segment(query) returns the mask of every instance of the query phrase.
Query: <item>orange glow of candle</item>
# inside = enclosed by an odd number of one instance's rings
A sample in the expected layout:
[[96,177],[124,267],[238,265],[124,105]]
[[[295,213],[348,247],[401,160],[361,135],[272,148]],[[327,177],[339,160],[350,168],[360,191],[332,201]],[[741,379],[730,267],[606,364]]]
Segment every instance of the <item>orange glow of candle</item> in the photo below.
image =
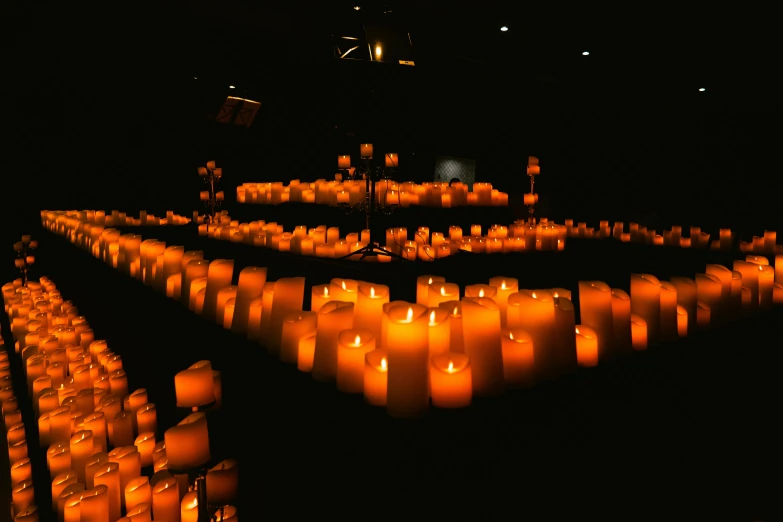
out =
[[632,345],[634,350],[641,351],[646,350],[648,346],[648,331],[647,324],[644,318],[636,314],[631,314],[631,329]]
[[585,367],[597,366],[599,357],[598,342],[598,337],[595,331],[591,328],[584,325],[578,325],[575,329],[576,338],[577,360],[579,365]]
[[679,337],[686,337],[688,333],[688,312],[683,306],[679,305],[677,307],[677,328]]
[[471,404],[473,394],[470,359],[467,355],[459,353],[442,353],[430,358],[430,376],[432,403],[433,407],[446,408],[463,408]]
[[198,508],[198,493],[194,490],[186,493],[181,502],[181,522],[198,522],[199,509]]
[[338,390],[347,393],[362,393],[364,384],[365,357],[367,353],[375,349],[376,341],[371,331],[367,329],[348,329],[340,332],[338,336],[337,359],[337,373],[336,378]]
[[505,329],[501,331],[501,336],[504,376],[506,384],[511,387],[518,388],[530,387],[535,381],[535,364],[533,341],[530,335],[524,330],[520,328],[514,329]]
[[365,357],[364,378],[363,386],[365,401],[370,404],[376,406],[386,406],[387,402],[387,390],[388,374],[387,351],[384,349],[376,349],[367,353]]
[[144,476],[140,476],[129,481],[125,488],[124,493],[125,504],[127,510],[130,510],[136,506],[143,503],[150,503],[152,498],[152,489],[148,477]]

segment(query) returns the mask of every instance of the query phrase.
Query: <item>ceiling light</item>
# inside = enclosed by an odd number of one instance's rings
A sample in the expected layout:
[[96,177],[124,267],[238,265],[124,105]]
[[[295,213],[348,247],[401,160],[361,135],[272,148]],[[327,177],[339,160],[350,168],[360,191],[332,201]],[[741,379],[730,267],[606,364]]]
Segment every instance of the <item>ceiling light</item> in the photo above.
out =
[[707,90],[706,89],[702,87],[702,88],[697,89],[699,90],[699,92],[703,92]]
[[235,89],[235,86],[233,85],[229,85],[230,90],[231,89]]
[[504,32],[508,31],[508,27],[507,26],[503,26],[499,29],[503,32]]
[[358,11],[362,8],[361,7],[357,5],[358,6],[354,6],[353,9],[357,11]]
[[590,54],[589,51],[583,51],[582,54],[584,56],[588,56]]

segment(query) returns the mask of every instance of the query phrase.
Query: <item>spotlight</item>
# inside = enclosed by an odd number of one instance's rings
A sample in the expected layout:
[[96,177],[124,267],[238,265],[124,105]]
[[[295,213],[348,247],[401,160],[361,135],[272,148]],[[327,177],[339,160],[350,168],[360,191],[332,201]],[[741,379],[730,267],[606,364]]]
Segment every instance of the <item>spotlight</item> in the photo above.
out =
[[506,32],[508,31],[508,27],[506,26],[502,26],[499,31]]

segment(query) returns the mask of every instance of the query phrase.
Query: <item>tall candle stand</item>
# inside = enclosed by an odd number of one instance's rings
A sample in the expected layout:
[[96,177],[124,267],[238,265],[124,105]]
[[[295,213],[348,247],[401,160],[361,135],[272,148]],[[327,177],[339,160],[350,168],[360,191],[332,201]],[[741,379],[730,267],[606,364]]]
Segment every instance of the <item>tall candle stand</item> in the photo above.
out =
[[361,158],[362,162],[361,167],[355,169],[351,177],[355,180],[364,179],[365,183],[365,195],[364,200],[352,205],[347,203],[339,204],[348,213],[363,212],[365,217],[365,228],[370,231],[370,241],[363,247],[339,258],[340,259],[354,259],[360,261],[367,257],[383,255],[399,260],[408,261],[404,257],[380,246],[374,239],[375,233],[373,219],[376,214],[391,215],[399,205],[376,201],[376,184],[380,179],[389,180],[394,168],[376,165],[372,165],[372,156],[363,153]]
[[208,190],[200,192],[200,198],[203,202],[207,210],[205,217],[208,231],[210,224],[214,225],[216,220],[217,210],[221,205],[224,198],[222,191],[216,191],[216,184],[222,179],[222,168],[216,168],[214,161],[208,161],[205,167],[199,167],[198,172],[207,186]]
[[33,241],[29,235],[23,235],[21,241],[14,243],[14,249],[17,255],[17,259],[15,261],[15,265],[20,271],[23,286],[26,286],[28,279],[28,274],[31,267],[35,262],[35,257],[32,252],[37,248],[37,241]]
[[538,164],[538,158],[531,156],[528,158],[527,173],[530,180],[530,193],[525,196],[529,216],[528,221],[530,225],[535,225],[535,205],[538,199],[538,196],[535,192],[535,179],[540,173],[540,168]]

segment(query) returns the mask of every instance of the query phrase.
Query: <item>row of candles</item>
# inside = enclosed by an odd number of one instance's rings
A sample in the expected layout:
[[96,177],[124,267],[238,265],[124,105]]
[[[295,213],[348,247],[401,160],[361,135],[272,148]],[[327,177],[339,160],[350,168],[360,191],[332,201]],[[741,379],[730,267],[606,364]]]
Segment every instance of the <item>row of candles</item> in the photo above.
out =
[[[508,194],[493,188],[491,183],[481,182],[474,183],[471,191],[468,185],[461,182],[425,182],[420,184],[412,182],[400,182],[388,179],[375,182],[375,194],[376,202],[383,205],[398,205],[402,207],[417,206],[424,206],[448,208],[462,206],[508,206]],[[297,179],[287,182],[269,182],[263,183],[247,182],[237,186],[236,194],[238,203],[277,204],[292,202],[331,205],[354,205],[364,202],[366,197],[366,182],[362,180],[343,180],[341,174],[337,174],[335,180],[319,179],[313,182],[304,182]]]
[[[194,521],[196,492],[188,491],[188,475],[168,470],[187,469],[210,451],[204,413],[195,413],[164,433],[164,440],[158,442],[157,410],[142,387],[130,393],[121,355],[109,350],[106,340],[95,340],[94,332],[72,303],[63,299],[51,280],[42,277],[39,282],[17,280],[2,286],[4,308],[10,320],[16,353],[21,357],[25,371],[26,396],[30,397],[37,426],[24,427],[17,393],[9,386],[0,387],[0,401],[9,444],[13,505],[16,514],[32,517],[50,506],[35,506],[28,437],[37,431],[39,446],[44,449],[51,482],[52,508],[60,520],[100,522],[122,520],[162,520]],[[220,372],[214,371],[208,362],[202,361],[175,376],[178,406],[187,407],[209,403],[218,408],[222,400]],[[237,462],[228,458],[205,473],[211,503],[227,504],[236,497],[238,478]],[[10,381],[9,354],[3,351],[0,373],[4,381]],[[209,373],[210,400],[204,403],[203,375]],[[223,510],[224,520],[236,520],[236,508],[231,506]],[[143,469],[152,471],[151,477],[142,474]]]
[[[731,251],[735,240],[732,230],[728,228],[720,228],[718,238],[710,240],[711,234],[703,231],[701,227],[691,225],[688,236],[683,235],[683,226],[674,226],[660,234],[653,230],[633,222],[629,223],[627,233],[623,222],[615,222],[610,226],[608,221],[600,221],[598,228],[588,227],[586,222],[578,222],[575,227],[573,219],[566,219],[565,226],[569,237],[588,238],[605,238],[612,237],[623,242],[645,243],[657,245],[702,248],[708,247],[712,250]],[[751,241],[739,241],[739,250],[743,253],[763,255],[783,254],[783,245],[777,245],[777,232],[767,230],[760,236],[753,236]]]
[[[415,417],[424,414],[430,406],[449,408],[469,406],[473,396],[497,395],[508,387],[521,387],[574,370],[578,365],[593,366],[602,361],[704,328],[783,301],[783,256],[775,259],[777,271],[760,255],[735,261],[732,268],[708,264],[703,273],[661,281],[651,274],[631,274],[630,293],[598,281],[580,281],[578,299],[580,324],[576,324],[576,314],[569,289],[521,289],[513,277],[493,277],[486,283],[461,287],[438,276],[418,277],[416,303],[391,300],[388,286],[348,279],[332,279],[329,284],[311,286],[311,310],[304,310],[305,278],[289,277],[270,282],[264,267],[245,267],[234,284],[234,261],[228,259],[204,260],[202,251],[188,251],[179,246],[165,248],[175,273],[165,274],[167,295],[202,316],[267,347],[268,351],[321,381],[334,382],[342,392],[363,394],[369,404],[385,406],[390,416]],[[105,261],[106,243],[83,243],[72,226],[65,236]],[[132,250],[121,248],[118,269],[130,276],[136,257]],[[159,272],[140,277],[145,283],[162,289]]]
[[166,211],[166,217],[160,217],[143,210],[139,212],[138,218],[131,216],[124,212],[113,210],[108,214],[102,210],[86,210],[77,212],[78,217],[94,225],[109,227],[128,226],[148,226],[171,225],[185,225],[192,221],[188,218],[180,215],[171,210]]

